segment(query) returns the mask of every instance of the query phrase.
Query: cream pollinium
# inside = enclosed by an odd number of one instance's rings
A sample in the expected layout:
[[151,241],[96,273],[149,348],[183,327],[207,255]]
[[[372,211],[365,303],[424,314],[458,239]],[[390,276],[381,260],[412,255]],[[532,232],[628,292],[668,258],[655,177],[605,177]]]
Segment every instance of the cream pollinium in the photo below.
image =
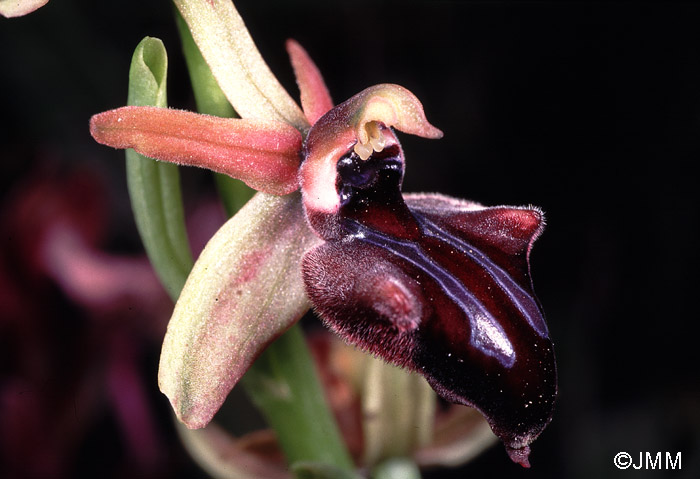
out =
[[362,138],[363,135],[359,135],[358,142],[354,145],[353,149],[358,156],[363,160],[367,161],[373,152],[380,152],[386,147],[386,139],[382,131],[382,126],[376,121],[369,121],[362,126],[365,130],[368,141],[363,143]]

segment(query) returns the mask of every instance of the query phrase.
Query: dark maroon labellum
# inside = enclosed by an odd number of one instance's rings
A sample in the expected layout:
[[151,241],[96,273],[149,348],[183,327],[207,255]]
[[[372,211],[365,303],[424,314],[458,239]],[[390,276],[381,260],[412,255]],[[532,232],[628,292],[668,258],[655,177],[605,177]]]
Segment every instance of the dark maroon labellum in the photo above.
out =
[[403,176],[403,154],[397,142],[363,160],[352,151],[337,161],[336,189],[340,204],[332,220],[311,222],[326,241],[304,257],[303,274],[309,296],[326,323],[347,340],[389,361],[421,373],[441,396],[450,401],[476,407],[485,415],[495,433],[503,440],[513,460],[528,466],[529,446],[550,420],[557,389],[553,346],[530,280],[528,258],[531,246],[543,228],[543,214],[535,208],[485,207],[438,195],[402,195],[400,189]]

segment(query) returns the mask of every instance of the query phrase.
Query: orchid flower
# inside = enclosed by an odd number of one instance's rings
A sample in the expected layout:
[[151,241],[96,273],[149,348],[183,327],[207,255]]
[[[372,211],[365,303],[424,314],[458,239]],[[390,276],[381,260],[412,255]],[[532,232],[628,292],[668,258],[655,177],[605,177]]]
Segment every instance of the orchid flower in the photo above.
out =
[[373,85],[335,107],[319,72],[305,51],[293,40],[286,43],[301,94],[301,110],[268,70],[231,2],[222,1],[175,1],[219,84],[241,118],[227,119],[167,108],[127,106],[93,116],[89,127],[96,141],[117,148],[131,148],[148,157],[177,164],[199,166],[237,178],[260,192],[216,233],[198,259],[177,302],[164,342],[159,375],[160,388],[169,398],[179,419],[191,429],[205,426],[261,351],[313,306],[328,327],[350,343],[389,362],[423,375],[439,395],[451,402],[475,407],[483,414],[513,460],[528,467],[529,446],[550,421],[557,390],[553,345],[530,279],[529,254],[544,225],[543,211],[532,207],[486,206],[437,194],[401,194],[405,158],[396,131],[435,140],[443,133],[428,122],[421,103],[408,89],[392,84]]

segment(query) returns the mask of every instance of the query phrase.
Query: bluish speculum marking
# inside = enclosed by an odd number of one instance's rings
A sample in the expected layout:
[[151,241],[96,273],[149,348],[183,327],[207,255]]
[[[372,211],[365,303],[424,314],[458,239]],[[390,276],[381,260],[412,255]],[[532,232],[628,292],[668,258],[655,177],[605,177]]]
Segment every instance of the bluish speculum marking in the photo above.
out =
[[421,246],[415,242],[397,239],[372,229],[368,228],[353,220],[348,220],[346,224],[348,233],[352,235],[357,240],[380,247],[411,264],[431,277],[448,297],[464,312],[470,323],[471,335],[470,344],[489,356],[494,357],[505,367],[512,367],[516,359],[516,355],[513,345],[508,339],[504,330],[495,317],[489,312],[481,301],[471,292],[452,274],[445,268],[431,259]]
[[379,154],[372,155],[368,160],[361,160],[358,155],[354,152],[340,159],[337,164],[338,176],[340,182],[337,186],[341,203],[343,206],[349,203],[355,195],[353,194],[359,189],[366,189],[376,184],[380,179],[380,174],[385,174],[392,172],[400,180],[403,173],[403,164],[399,154],[398,147],[394,145]]
[[341,200],[340,216],[345,234],[358,240],[381,248],[411,265],[434,280],[442,292],[464,313],[469,325],[470,345],[496,360],[505,367],[512,367],[516,359],[515,348],[503,326],[485,302],[484,292],[472,291],[454,269],[450,268],[429,251],[431,242],[456,252],[483,272],[493,286],[504,294],[504,300],[517,312],[540,337],[548,337],[548,332],[535,299],[504,270],[480,250],[465,240],[456,236],[421,213],[409,210],[400,194],[400,186],[403,175],[403,157],[398,145],[364,160],[352,153],[340,159],[337,164],[338,176],[337,190]]
[[537,332],[540,337],[549,337],[548,330],[534,298],[510,277],[507,272],[497,265],[478,249],[461,239],[446,231],[422,215],[414,211],[413,215],[422,227],[424,234],[438,239],[457,249],[482,267],[491,276],[501,289],[510,299],[533,329]]

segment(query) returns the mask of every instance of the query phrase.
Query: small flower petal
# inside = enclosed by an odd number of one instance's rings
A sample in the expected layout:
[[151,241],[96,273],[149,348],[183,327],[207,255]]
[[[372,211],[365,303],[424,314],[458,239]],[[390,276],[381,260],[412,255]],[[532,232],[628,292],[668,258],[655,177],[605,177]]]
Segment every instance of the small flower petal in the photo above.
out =
[[270,194],[285,195],[297,189],[297,173],[301,143],[301,135],[295,128],[280,122],[263,120],[219,118],[180,110],[150,107],[123,107],[93,116],[90,123],[91,135],[100,143],[117,148],[132,148],[143,155],[173,163],[203,167],[240,179],[253,188]]
[[190,428],[201,428],[209,422],[233,387],[264,348],[304,314],[309,307],[300,273],[301,254],[319,241],[303,221],[299,194],[275,197],[259,193],[216,233],[197,260],[177,303],[166,334],[160,362],[159,381],[161,390],[170,400],[178,418]]
[[316,121],[333,107],[333,103],[331,97],[320,72],[303,47],[296,40],[289,39],[286,43],[286,48],[290,58],[300,92],[302,108],[310,124],[313,125]]

